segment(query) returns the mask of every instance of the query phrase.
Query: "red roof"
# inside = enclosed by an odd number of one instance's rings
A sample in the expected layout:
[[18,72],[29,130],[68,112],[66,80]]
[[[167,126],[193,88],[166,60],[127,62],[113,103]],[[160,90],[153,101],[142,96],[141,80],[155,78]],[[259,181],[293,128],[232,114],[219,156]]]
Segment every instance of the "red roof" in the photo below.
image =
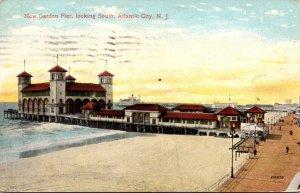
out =
[[25,71],[24,71],[18,75],[16,76],[19,77],[31,77],[33,76]]
[[50,88],[50,87],[49,83],[41,83],[37,84],[31,84],[22,89],[21,92],[36,91],[40,91],[49,90]]
[[85,110],[93,110],[94,108],[94,104],[92,102],[88,102],[87,104],[80,108],[80,109]]
[[190,113],[174,112],[165,112],[164,114],[160,115],[160,118],[177,119],[186,119],[203,120],[217,120],[217,118],[215,114],[199,113]]
[[187,111],[207,111],[208,109],[202,105],[188,104],[181,104],[183,105],[179,105],[173,108],[173,110],[178,110],[182,111],[180,110]]
[[217,115],[241,115],[242,113],[236,109],[232,107],[229,106],[225,108],[218,112]]
[[260,108],[256,106],[253,107],[245,111],[245,113],[261,113],[262,114],[267,112],[265,111]]
[[66,86],[66,90],[73,91],[90,91],[101,92],[105,92],[105,90],[102,86],[98,84],[86,83],[67,83]]
[[105,71],[101,73],[97,76],[114,76],[114,75],[107,71]]
[[134,104],[136,105],[129,106],[123,109],[126,110],[138,110],[153,111],[165,111],[168,109],[160,105],[156,104]]
[[66,77],[66,80],[76,80],[73,76],[69,75]]
[[66,72],[68,71],[58,65],[56,65],[56,66],[49,70],[49,72]]
[[108,115],[119,116],[123,116],[125,115],[124,111],[120,110],[113,110],[107,109],[103,109],[103,110],[96,112],[96,114],[103,115]]

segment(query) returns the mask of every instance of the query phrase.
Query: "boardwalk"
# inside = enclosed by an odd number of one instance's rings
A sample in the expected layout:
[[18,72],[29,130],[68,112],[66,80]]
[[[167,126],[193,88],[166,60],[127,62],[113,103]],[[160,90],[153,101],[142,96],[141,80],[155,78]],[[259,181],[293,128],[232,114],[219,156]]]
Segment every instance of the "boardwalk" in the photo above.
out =
[[[257,148],[258,152],[256,158],[250,159],[247,162],[244,168],[236,174],[236,178],[228,180],[225,184],[216,191],[223,192],[253,192],[260,191],[258,192],[271,191],[285,191],[295,174],[300,171],[300,146],[296,143],[300,141],[300,128],[295,123],[291,126],[294,116],[290,115],[284,118],[284,123],[278,123],[275,127],[270,130],[270,134],[266,142],[261,142]],[[286,155],[286,148],[287,144],[290,148],[290,152]],[[290,130],[293,130],[293,135],[290,135]]]

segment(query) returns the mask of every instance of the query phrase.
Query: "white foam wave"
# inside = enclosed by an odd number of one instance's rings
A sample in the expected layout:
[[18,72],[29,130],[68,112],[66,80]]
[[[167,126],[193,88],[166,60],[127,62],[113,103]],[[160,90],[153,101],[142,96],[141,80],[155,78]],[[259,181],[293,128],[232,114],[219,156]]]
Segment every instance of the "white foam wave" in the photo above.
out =
[[108,136],[120,133],[124,133],[124,131],[109,130],[111,131],[108,133],[99,133],[89,134],[82,136],[77,136],[72,138],[64,139],[58,139],[58,141],[52,141],[47,143],[37,144],[32,144],[19,147],[12,149],[11,148],[3,149],[0,152],[0,154],[14,153],[18,153],[26,151],[34,150],[43,149],[49,148],[61,145],[67,145],[75,143],[82,142],[86,140],[96,138]]

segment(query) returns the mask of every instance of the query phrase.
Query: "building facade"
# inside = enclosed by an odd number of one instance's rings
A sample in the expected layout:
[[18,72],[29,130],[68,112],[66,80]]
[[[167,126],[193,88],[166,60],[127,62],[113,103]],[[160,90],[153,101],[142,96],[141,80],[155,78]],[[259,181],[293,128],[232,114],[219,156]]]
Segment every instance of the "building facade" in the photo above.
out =
[[57,65],[49,70],[49,82],[33,84],[31,82],[32,75],[24,71],[18,75],[18,109],[20,114],[26,115],[43,116],[43,115],[50,116],[55,116],[63,114],[74,114],[81,113],[81,107],[92,101],[96,110],[105,109],[109,109],[112,107],[113,93],[113,75],[106,70],[98,75],[99,80],[99,84],[87,83],[77,83],[75,78],[70,75],[66,76],[67,70]]

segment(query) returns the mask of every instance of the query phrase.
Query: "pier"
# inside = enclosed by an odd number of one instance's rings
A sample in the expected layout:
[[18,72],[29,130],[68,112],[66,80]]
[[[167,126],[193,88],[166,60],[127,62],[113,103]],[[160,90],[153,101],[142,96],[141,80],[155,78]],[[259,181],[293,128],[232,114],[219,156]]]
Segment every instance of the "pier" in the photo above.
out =
[[[194,127],[196,128],[186,127],[179,127],[168,125],[164,125],[144,123],[140,123],[128,122],[122,121],[122,122],[110,120],[92,120],[84,118],[81,114],[63,114],[55,116],[48,115],[32,114],[26,114],[20,113],[19,114],[17,110],[9,109],[4,111],[4,118],[9,119],[16,119],[33,121],[46,122],[52,122],[73,125],[77,125],[96,128],[115,130],[130,132],[137,132],[152,133],[165,134],[188,135],[212,136],[221,137],[225,137],[225,138],[230,136],[228,129],[213,129]],[[236,138],[240,137],[238,132],[234,137]]]
[[8,110],[4,110],[4,118],[15,119],[19,118],[19,115],[18,110],[12,109],[6,109]]

